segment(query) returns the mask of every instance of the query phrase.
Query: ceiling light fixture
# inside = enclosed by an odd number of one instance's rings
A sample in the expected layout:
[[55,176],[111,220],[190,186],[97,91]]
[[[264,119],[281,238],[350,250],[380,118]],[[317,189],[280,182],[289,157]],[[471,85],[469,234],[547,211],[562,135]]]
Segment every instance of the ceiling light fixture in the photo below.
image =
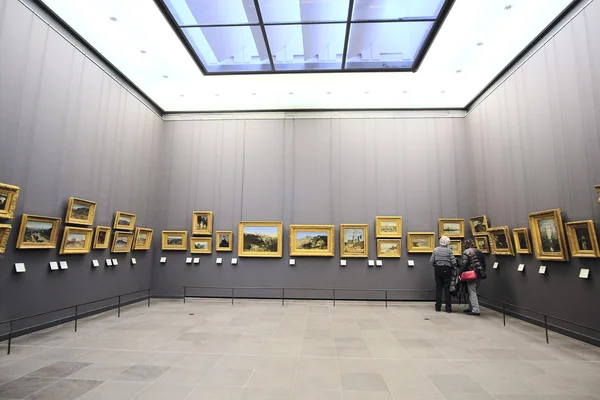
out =
[[181,94],[180,97],[184,97],[186,95]]
[[462,71],[462,69],[458,69],[457,71],[456,69],[456,73],[461,73]]
[[441,90],[443,91],[441,91],[439,92],[443,94],[447,92],[445,90]]
[[293,92],[289,92],[289,95],[293,95],[295,93]]
[[508,11],[508,10],[512,9],[513,6],[509,4],[505,6],[504,9],[504,10]]
[[214,96],[218,96],[217,97],[221,95],[219,93],[215,93]]
[[140,49],[140,53],[144,54],[148,54],[147,53],[146,51],[142,49],[141,51]]
[[119,20],[115,17],[113,16],[112,15],[109,19],[114,22],[116,22]]
[[478,42],[477,45],[478,46],[480,47],[481,46],[485,43],[482,42]]
[[254,92],[251,94],[254,96],[257,94]]
[[368,91],[363,92],[366,94],[367,94],[371,93]]
[[408,93],[409,92],[405,90],[401,92],[403,93],[404,94]]
[[327,94],[329,95],[333,92],[328,91]]
[[162,77],[166,79],[167,77],[168,79],[168,75],[163,75]]

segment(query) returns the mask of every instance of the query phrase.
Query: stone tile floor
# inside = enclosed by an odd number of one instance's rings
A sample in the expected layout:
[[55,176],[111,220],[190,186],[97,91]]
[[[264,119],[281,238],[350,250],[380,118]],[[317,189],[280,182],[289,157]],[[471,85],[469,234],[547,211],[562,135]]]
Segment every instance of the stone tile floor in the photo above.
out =
[[600,400],[600,349],[554,333],[550,334],[550,345],[546,344],[543,329],[511,318],[503,328],[500,314],[487,310],[478,318],[463,315],[458,306],[453,314],[435,313],[430,303],[393,303],[386,309],[382,303],[338,302],[335,308],[328,302],[286,302],[239,300],[232,306],[229,301],[188,299],[186,304],[173,300],[153,300],[151,309],[140,303],[124,308],[121,318],[110,312],[81,320],[76,334],[71,323],[15,339],[11,355],[6,356],[6,341],[0,345],[0,399],[79,400],[252,400],[389,400],[535,400],[547,399],[574,400]]

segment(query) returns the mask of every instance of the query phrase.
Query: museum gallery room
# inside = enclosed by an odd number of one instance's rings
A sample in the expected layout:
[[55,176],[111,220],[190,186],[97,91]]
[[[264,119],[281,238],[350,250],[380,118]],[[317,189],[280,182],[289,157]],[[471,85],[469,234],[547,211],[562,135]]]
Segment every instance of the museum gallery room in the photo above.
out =
[[596,231],[600,215],[600,0],[0,0],[0,400],[600,400],[600,246]]

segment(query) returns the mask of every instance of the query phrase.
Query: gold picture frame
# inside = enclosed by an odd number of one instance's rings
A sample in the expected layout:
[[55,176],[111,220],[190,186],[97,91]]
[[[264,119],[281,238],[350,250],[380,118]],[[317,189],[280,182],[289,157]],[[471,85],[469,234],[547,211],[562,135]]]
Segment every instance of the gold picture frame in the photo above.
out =
[[514,249],[508,226],[501,226],[499,227],[493,227],[488,229],[489,238],[491,249],[492,254],[497,255],[501,255],[514,256]]
[[17,249],[43,249],[56,248],[59,228],[61,222],[61,218],[49,217],[24,214],[22,217],[19,234],[16,246]]
[[401,258],[402,246],[402,240],[399,238],[390,239],[377,239],[377,258]]
[[368,224],[340,224],[340,257],[345,258],[364,258],[368,257],[368,247],[369,243],[368,228]]
[[218,252],[231,252],[233,249],[233,231],[215,231],[216,240],[215,245],[215,250]]
[[10,233],[12,229],[12,226],[8,224],[0,224],[0,254],[1,254],[5,253],[7,246]]
[[596,185],[595,188],[598,194],[598,203],[600,203],[600,185]]
[[272,222],[262,221],[240,221],[238,225],[238,257],[282,257],[283,241],[282,242],[283,227],[283,223],[276,221]]
[[133,242],[133,250],[149,250],[151,246],[153,234],[153,229],[148,228],[144,228],[138,227],[135,231]]
[[407,253],[432,253],[435,248],[435,232],[408,232],[407,247]]
[[74,197],[70,197],[69,199],[65,221],[66,224],[84,225],[88,226],[93,224],[95,216],[96,208],[96,202],[91,201]]
[[569,257],[562,219],[561,210],[558,208],[554,209],[536,212],[529,214],[529,221],[531,232],[533,248],[537,260],[568,261]]
[[16,206],[20,191],[20,188],[17,186],[1,183],[0,184],[0,219],[10,219],[14,218],[14,214]]
[[113,229],[132,231],[133,232],[136,220],[136,215],[134,214],[122,212],[116,212]]
[[180,231],[176,230],[168,230],[162,231],[161,240],[162,246],[162,250],[186,251],[188,242],[188,232],[183,230]]
[[200,254],[212,254],[212,237],[190,237],[190,249],[191,253]]
[[110,244],[110,240],[111,228],[104,226],[97,226],[95,229],[94,241],[93,245],[93,249],[107,249]]
[[474,237],[475,244],[477,249],[479,249],[482,253],[487,254],[491,253],[490,252],[489,238],[487,234],[484,236],[478,236]]
[[516,253],[521,254],[531,254],[532,252],[528,228],[514,228],[513,231],[513,236],[516,252]]
[[485,214],[481,216],[473,217],[469,219],[471,230],[473,236],[479,236],[486,235],[489,228],[487,217]]
[[452,238],[463,238],[465,235],[465,220],[458,218],[440,218],[438,224],[439,237],[446,236]]
[[401,216],[376,216],[376,238],[402,238],[402,233],[403,225]]
[[463,244],[461,239],[451,239],[449,244],[448,246],[452,251],[454,256],[461,256],[462,254],[462,250]]
[[335,248],[335,229],[334,225],[313,225],[291,224],[289,229],[290,233],[290,256],[319,256],[330,257],[334,256]]
[[115,231],[113,236],[113,240],[111,249],[111,253],[129,253],[132,248],[134,236],[134,232],[122,231]]
[[193,211],[192,224],[192,235],[205,235],[211,236],[213,227],[213,215],[212,211]]
[[600,252],[595,230],[594,221],[590,220],[585,220],[583,221],[578,221],[570,222],[565,224],[572,257],[596,258],[600,257]]
[[94,231],[92,228],[88,228],[65,226],[59,254],[85,254],[89,253],[92,245]]

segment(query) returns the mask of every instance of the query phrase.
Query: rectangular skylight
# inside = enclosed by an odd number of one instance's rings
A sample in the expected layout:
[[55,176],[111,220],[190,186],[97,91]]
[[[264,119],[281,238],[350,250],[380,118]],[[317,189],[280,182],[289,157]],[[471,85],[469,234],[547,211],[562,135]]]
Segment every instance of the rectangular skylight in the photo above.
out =
[[253,24],[258,23],[258,19],[255,6],[253,0],[164,0],[174,18],[179,26],[210,25]]
[[355,0],[353,10],[352,21],[365,20],[390,20],[413,19],[429,19],[433,20],[437,18],[445,0],[363,0]]
[[259,0],[260,9],[264,23],[290,23],[313,22],[345,22],[348,16],[349,0],[321,0],[317,1],[313,0]]

